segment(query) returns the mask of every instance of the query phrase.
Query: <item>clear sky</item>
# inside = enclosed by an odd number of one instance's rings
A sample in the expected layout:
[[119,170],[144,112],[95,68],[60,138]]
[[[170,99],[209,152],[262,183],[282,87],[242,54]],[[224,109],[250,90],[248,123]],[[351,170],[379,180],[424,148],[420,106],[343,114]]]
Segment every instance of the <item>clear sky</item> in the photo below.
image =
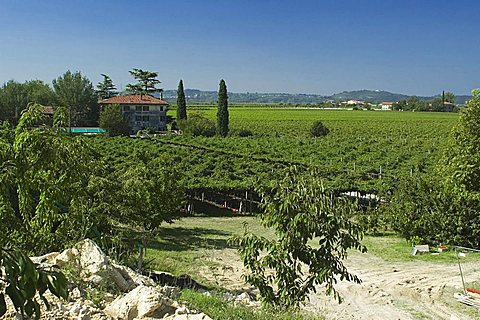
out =
[[128,0],[0,0],[0,83],[13,79],[20,81],[40,79],[49,83],[67,70],[80,71],[95,84],[101,80],[100,72],[109,74],[119,89],[133,81],[128,71],[135,68],[157,71],[164,89],[176,89],[179,79],[183,79],[186,87],[207,90],[217,90],[220,78],[226,79],[229,92],[277,92],[330,94],[346,90],[368,89],[420,95],[434,95],[444,90],[467,95],[472,89],[480,86],[480,0],[334,0],[328,1],[284,0],[171,0]]

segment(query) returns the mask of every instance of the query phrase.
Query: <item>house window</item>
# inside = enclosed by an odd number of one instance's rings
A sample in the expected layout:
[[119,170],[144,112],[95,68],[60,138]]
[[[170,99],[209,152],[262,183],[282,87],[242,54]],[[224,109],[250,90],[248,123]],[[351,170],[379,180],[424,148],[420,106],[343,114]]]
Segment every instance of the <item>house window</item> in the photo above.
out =
[[165,120],[165,116],[160,116],[160,121],[164,122]]
[[160,106],[160,111],[163,111],[163,106]]
[[137,111],[142,111],[142,106],[136,106],[135,109]]
[[149,111],[149,106],[143,106],[143,111]]
[[147,115],[148,116],[143,116],[143,120],[144,122],[148,122],[149,120],[149,116]]
[[123,111],[130,111],[130,106],[128,105],[124,105],[123,107]]
[[136,115],[135,117],[135,121],[142,121],[142,116]]

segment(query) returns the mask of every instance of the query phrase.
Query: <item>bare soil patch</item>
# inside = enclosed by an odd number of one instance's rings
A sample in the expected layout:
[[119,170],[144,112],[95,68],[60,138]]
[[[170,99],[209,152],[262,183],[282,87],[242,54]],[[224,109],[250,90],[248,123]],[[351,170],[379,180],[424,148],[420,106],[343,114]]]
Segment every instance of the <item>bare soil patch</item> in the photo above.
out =
[[[353,253],[346,262],[348,270],[362,278],[362,284],[356,284],[345,281],[339,281],[336,287],[344,298],[344,302],[340,305],[332,298],[324,295],[322,288],[318,288],[318,293],[310,295],[310,301],[304,306],[304,310],[323,316],[327,319],[458,319],[480,319],[480,313],[477,309],[461,304],[453,299],[453,292],[462,292],[462,284],[457,263],[448,264],[425,261],[389,262],[369,253],[365,254]],[[210,250],[205,258],[215,263],[210,266],[201,266],[198,271],[204,277],[230,290],[253,290],[250,286],[244,283],[241,276],[245,270],[238,255],[234,249],[227,248],[219,250]],[[465,276],[471,278],[479,278],[475,275],[480,275],[480,263],[469,262],[463,265]]]

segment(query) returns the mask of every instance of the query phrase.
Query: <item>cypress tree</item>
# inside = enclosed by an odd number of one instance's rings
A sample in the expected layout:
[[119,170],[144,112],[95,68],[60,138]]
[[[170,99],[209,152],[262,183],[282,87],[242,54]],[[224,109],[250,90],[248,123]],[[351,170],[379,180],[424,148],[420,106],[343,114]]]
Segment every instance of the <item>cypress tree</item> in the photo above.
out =
[[177,96],[177,122],[180,120],[186,120],[187,118],[186,106],[186,102],[183,84],[184,83],[181,79],[178,85]]
[[218,96],[218,100],[217,123],[217,134],[225,137],[228,133],[229,129],[228,128],[229,120],[228,105],[228,101],[227,88],[224,80],[222,79],[220,82]]

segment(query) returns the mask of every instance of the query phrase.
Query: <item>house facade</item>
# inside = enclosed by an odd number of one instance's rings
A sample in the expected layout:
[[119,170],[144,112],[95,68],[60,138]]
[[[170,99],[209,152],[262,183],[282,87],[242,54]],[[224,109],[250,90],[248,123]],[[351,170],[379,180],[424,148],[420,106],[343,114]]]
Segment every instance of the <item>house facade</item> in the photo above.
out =
[[394,102],[382,102],[381,105],[381,109],[384,110],[393,110],[393,106]]
[[166,114],[168,106],[167,102],[149,95],[125,95],[123,96],[117,96],[106,99],[100,101],[100,105],[103,107],[109,105],[117,105],[121,108],[122,114],[129,123],[131,130],[133,134],[141,130],[148,129],[156,131],[164,131],[167,129],[166,122]]

